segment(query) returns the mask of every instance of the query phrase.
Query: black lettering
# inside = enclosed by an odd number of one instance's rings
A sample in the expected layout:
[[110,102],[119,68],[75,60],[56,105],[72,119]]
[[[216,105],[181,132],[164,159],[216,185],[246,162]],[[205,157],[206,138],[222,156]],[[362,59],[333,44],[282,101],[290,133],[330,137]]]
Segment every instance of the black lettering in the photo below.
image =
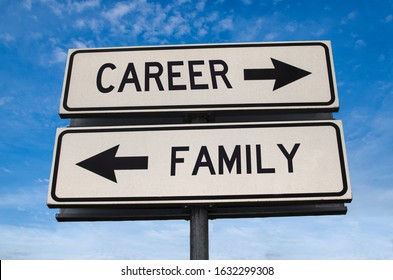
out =
[[251,174],[252,173],[251,164],[251,147],[250,145],[246,145],[246,170],[247,174]]
[[257,167],[257,173],[275,173],[275,168],[263,168],[262,165],[261,145],[257,144],[259,145],[256,145],[256,149]]
[[[163,68],[161,64],[158,62],[146,62],[145,65],[145,91],[149,91],[150,89],[150,78],[155,79],[157,86],[160,91],[163,91],[164,89],[161,81],[160,78],[163,72]],[[150,69],[154,67],[158,69],[157,70],[156,72],[150,72]]]
[[103,73],[106,68],[110,68],[112,70],[116,69],[116,67],[114,64],[110,63],[105,63],[107,64],[102,65],[98,71],[97,76],[96,82],[97,88],[101,93],[107,93],[111,92],[114,88],[113,84],[105,88],[102,84],[102,77]]
[[181,72],[173,72],[173,66],[179,66],[183,65],[183,62],[181,61],[170,61],[167,63],[168,67],[168,86],[169,90],[186,90],[186,85],[174,85],[173,79],[176,77],[180,77],[181,76]]
[[189,71],[190,82],[191,90],[196,89],[208,89],[208,84],[196,84],[195,79],[195,77],[199,77],[202,76],[202,72],[200,71],[195,71],[194,68],[195,65],[204,65],[204,61],[202,60],[197,60],[195,61],[188,61]]
[[285,147],[281,144],[277,144],[281,151],[287,159],[288,163],[288,171],[289,173],[293,173],[293,159],[300,145],[300,143],[296,143],[292,149],[290,153],[289,154]]
[[[225,84],[227,88],[232,88],[232,87],[226,75],[228,71],[228,65],[222,60],[209,60],[209,63],[211,76],[213,88],[216,89],[218,88],[217,81],[217,76],[221,76],[221,77]],[[221,65],[223,69],[221,70],[216,70],[215,65]]]
[[[192,175],[197,175],[198,172],[200,167],[208,167],[211,175],[215,175],[216,174],[207,148],[206,146],[202,146],[199,153],[198,157],[193,170],[192,173]],[[205,161],[201,161],[203,160],[204,157],[205,159]]]
[[171,171],[170,175],[173,176],[177,175],[176,174],[176,163],[184,163],[184,158],[178,158],[176,157],[176,153],[179,151],[189,151],[189,147],[187,146],[183,146],[179,147],[172,147],[171,156]]
[[229,158],[224,147],[220,145],[218,148],[218,158],[219,170],[219,174],[223,174],[224,166],[224,161],[230,174],[236,161],[236,172],[237,174],[241,174],[241,160],[240,145],[236,145],[230,159]]
[[[119,87],[118,92],[123,92],[125,85],[129,83],[134,83],[137,91],[141,91],[141,87],[139,82],[138,77],[136,73],[135,68],[133,63],[128,63],[128,65],[123,77],[123,78]],[[129,78],[129,74],[131,73],[132,74],[131,78]]]

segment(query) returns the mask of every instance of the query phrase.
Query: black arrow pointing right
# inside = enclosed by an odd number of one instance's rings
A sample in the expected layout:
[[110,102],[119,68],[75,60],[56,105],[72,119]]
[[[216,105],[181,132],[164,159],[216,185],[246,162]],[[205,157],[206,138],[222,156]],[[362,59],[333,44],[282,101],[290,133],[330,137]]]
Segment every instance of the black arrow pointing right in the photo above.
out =
[[138,169],[141,170],[148,169],[148,156],[119,157],[115,157],[120,144],[111,148],[91,157],[76,164],[77,165],[94,173],[107,179],[117,183],[116,176],[114,170],[134,170]]
[[270,58],[275,68],[265,69],[244,69],[244,80],[269,80],[274,79],[275,81],[273,91],[304,77],[312,73],[310,72],[280,61],[273,58]]

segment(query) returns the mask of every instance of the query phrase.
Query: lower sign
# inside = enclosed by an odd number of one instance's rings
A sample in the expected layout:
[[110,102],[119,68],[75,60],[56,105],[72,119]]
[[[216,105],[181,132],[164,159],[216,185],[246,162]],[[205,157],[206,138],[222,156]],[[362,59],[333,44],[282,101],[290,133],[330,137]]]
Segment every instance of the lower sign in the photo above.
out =
[[312,122],[295,122],[197,125],[78,128],[58,129],[47,205],[54,207],[112,205],[162,205],[185,204],[225,204],[274,203],[304,201],[351,201],[351,195],[342,130],[340,121],[316,121]]

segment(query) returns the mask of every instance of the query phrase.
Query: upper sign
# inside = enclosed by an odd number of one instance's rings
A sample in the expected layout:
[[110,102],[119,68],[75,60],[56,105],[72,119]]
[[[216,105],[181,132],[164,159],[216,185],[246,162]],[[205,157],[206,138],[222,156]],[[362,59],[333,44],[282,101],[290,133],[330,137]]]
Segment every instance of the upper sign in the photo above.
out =
[[110,205],[153,205],[203,203],[216,204],[245,204],[259,202],[268,202],[273,203],[311,201],[351,201],[351,191],[349,182],[341,122],[337,121],[315,121],[309,122],[252,123],[238,124],[114,127],[80,128],[58,129],[47,205],[53,207]]
[[337,111],[339,107],[335,79],[330,41],[317,42],[256,43],[242,44],[190,45],[148,47],[93,49],[78,49],[69,51],[60,111],[62,117],[90,115],[126,113],[189,112],[251,110],[289,110],[310,109],[324,111]]

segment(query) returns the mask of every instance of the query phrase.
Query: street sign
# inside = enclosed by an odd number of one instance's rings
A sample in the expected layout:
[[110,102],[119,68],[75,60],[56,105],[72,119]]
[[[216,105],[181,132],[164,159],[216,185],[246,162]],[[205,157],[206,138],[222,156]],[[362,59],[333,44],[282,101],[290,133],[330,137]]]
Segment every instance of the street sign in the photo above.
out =
[[74,49],[69,51],[63,89],[60,113],[61,117],[86,116],[106,114],[198,112],[215,111],[267,110],[315,110],[331,112],[339,109],[330,41],[312,42],[259,43],[235,44],[190,45],[93,49]]
[[49,207],[137,205],[177,205],[194,204],[247,205],[251,203],[314,202],[351,201],[351,193],[341,121],[311,121],[307,122],[246,123],[115,127],[99,127],[58,129],[48,199]]

